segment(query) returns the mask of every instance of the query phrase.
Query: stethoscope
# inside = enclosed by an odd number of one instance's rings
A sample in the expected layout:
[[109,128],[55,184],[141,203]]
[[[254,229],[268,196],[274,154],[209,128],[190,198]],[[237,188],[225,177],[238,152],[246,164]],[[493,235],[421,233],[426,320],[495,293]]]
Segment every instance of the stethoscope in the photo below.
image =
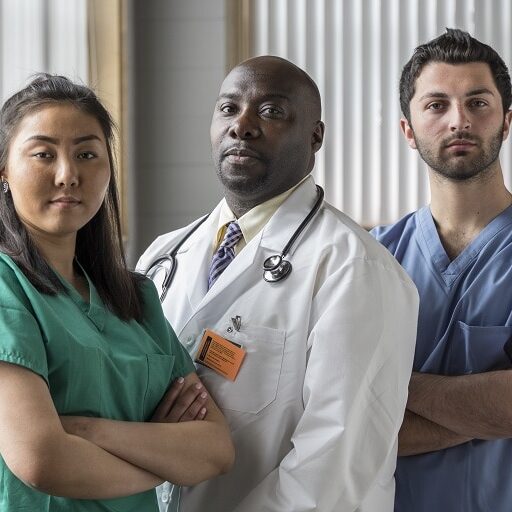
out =
[[[317,184],[317,198],[311,210],[296,230],[280,254],[273,255],[267,258],[263,264],[263,278],[266,282],[273,283],[284,280],[292,272],[292,265],[286,258],[294,244],[321,207],[324,196],[324,190]],[[192,235],[206,220],[209,216],[209,214],[203,217],[183,236],[170,253],[161,255],[155,259],[144,273],[148,277],[153,279],[159,267],[164,267],[163,262],[170,262],[169,269],[166,269],[166,274],[162,283],[160,301],[163,302],[172,283],[177,269],[177,254],[179,250],[183,245]]]

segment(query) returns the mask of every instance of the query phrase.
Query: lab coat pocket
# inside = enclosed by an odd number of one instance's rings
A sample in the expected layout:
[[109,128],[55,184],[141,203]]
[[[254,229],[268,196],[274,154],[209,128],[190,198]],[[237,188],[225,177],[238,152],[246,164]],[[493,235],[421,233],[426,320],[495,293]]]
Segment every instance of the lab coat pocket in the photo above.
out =
[[175,360],[175,356],[159,354],[146,354],[148,374],[147,386],[144,398],[143,412],[145,420],[149,420],[158,404],[165,393],[171,382],[173,368]]
[[286,335],[285,331],[262,327],[243,326],[240,332],[235,331],[229,335],[231,341],[241,344],[246,351],[246,355],[235,381],[230,381],[206,367],[199,366],[197,371],[203,382],[214,398],[221,409],[256,414],[276,399],[282,365]]
[[455,327],[452,340],[449,357],[450,373],[466,374],[477,373],[506,368],[510,368],[512,365],[504,350],[504,346],[507,341],[512,335],[512,326],[471,326],[459,321]]

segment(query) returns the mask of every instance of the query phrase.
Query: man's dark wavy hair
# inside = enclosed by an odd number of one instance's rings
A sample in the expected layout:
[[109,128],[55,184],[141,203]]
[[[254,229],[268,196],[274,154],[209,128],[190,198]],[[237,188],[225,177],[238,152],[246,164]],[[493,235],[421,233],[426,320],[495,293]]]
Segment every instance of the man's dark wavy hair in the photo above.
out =
[[504,62],[494,49],[472,37],[469,33],[458,29],[447,28],[446,33],[416,48],[411,58],[403,68],[399,86],[401,111],[410,124],[410,102],[415,92],[415,83],[424,66],[431,62],[441,62],[451,64],[457,64],[477,62],[487,63],[490,68],[495,84],[501,96],[504,113],[509,110],[512,100],[511,82],[509,72]]
[[[0,174],[7,166],[9,147],[19,125],[25,117],[48,105],[68,104],[93,117],[98,121],[105,137],[111,174],[106,196],[98,212],[77,234],[75,257],[89,275],[103,301],[112,312],[125,321],[132,319],[142,321],[143,307],[139,284],[141,278],[127,270],[123,249],[113,147],[115,126],[111,116],[90,88],[73,82],[66,77],[41,73],[35,76],[27,86],[9,98],[4,104],[0,112]],[[43,257],[17,214],[10,191],[5,194],[0,192],[0,250],[12,258],[31,282],[40,292],[51,295],[67,292],[65,287]]]

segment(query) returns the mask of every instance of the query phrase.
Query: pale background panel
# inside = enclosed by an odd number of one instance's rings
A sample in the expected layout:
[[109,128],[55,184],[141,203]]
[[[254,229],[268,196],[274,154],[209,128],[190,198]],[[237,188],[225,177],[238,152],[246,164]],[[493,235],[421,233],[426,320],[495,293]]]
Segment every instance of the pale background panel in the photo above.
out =
[[0,98],[2,103],[8,97],[27,83],[31,75],[37,72],[46,72],[62,74],[84,83],[88,83],[87,16],[87,0],[0,0]]

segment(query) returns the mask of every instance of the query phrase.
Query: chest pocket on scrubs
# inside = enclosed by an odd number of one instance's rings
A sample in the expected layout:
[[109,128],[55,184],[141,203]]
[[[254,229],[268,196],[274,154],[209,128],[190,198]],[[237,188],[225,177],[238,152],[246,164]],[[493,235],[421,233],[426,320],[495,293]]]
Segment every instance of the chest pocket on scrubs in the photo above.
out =
[[508,326],[471,326],[459,321],[454,327],[453,337],[451,343],[448,361],[449,368],[446,369],[451,373],[466,374],[483,372],[507,368],[511,368],[512,364],[504,350],[504,345],[512,335],[512,327]]
[[246,355],[235,381],[233,382],[219,375],[206,367],[199,365],[197,371],[206,388],[210,390],[219,407],[223,409],[256,414],[276,399],[282,369],[286,332],[265,327],[242,326],[241,332],[216,332],[236,343],[240,343],[246,351]]
[[175,357],[166,355],[156,354],[147,354],[147,366],[148,376],[147,387],[144,399],[144,409],[143,414],[145,420],[149,420],[168,387],[171,383],[173,366],[174,368]]

